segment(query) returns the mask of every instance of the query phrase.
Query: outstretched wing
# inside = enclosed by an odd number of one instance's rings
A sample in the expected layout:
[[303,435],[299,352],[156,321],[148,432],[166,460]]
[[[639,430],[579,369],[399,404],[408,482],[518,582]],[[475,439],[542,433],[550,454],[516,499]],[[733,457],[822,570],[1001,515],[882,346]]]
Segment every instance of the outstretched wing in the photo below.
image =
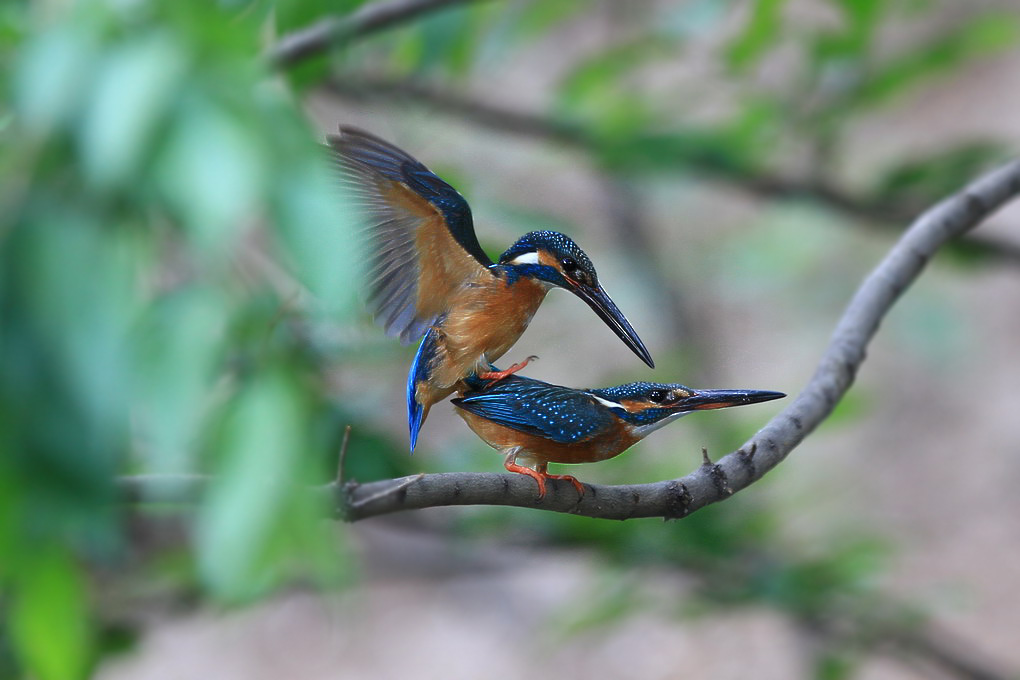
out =
[[606,409],[599,407],[590,396],[583,392],[539,381],[512,375],[478,391],[472,391],[451,401],[455,406],[498,424],[523,432],[538,435],[562,444],[582,442],[611,424],[612,418]]
[[346,187],[367,227],[369,248],[368,304],[388,335],[399,336],[405,344],[419,339],[438,314],[448,311],[450,295],[467,281],[480,275],[489,275],[486,268],[492,263],[481,248],[474,233],[470,208],[462,196],[418,161],[398,148],[362,130],[341,125],[339,134],[327,138]]

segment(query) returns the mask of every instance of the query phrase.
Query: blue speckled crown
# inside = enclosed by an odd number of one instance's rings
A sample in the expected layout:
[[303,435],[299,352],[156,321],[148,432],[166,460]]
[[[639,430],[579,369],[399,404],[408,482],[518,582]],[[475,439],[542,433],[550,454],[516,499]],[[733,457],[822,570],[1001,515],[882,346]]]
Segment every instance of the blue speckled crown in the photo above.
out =
[[618,402],[623,399],[634,399],[647,396],[650,391],[658,389],[665,391],[681,389],[690,392],[691,388],[676,383],[672,384],[647,382],[634,382],[611,387],[585,390],[590,393],[608,400]]
[[594,267],[589,258],[573,240],[562,233],[548,230],[540,230],[527,233],[512,244],[499,258],[499,263],[508,263],[523,254],[536,251],[541,248],[548,251],[558,258],[569,256],[576,261],[580,269],[586,272],[594,273]]

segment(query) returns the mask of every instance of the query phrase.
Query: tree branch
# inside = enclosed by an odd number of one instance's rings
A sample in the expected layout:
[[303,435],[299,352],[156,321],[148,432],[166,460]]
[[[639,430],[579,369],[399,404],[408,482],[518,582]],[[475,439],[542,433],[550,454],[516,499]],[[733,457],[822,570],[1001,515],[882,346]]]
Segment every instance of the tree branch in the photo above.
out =
[[[586,485],[586,493],[580,500],[570,483],[552,483],[545,499],[538,499],[534,481],[522,475],[460,472],[417,476],[367,483],[328,484],[316,490],[329,496],[336,515],[350,521],[401,511],[439,506],[484,504],[529,507],[617,520],[642,517],[679,518],[732,495],[763,477],[830,414],[851,384],[882,318],[918,275],[939,247],[972,228],[1020,192],[1020,161],[1014,161],[977,180],[961,192],[931,208],[916,220],[859,288],[843,314],[813,377],[792,403],[736,451],[713,463],[707,462],[683,478],[648,484],[614,486]],[[121,489],[129,500],[188,501],[200,493],[204,478],[139,476],[119,479]]]
[[[603,146],[597,135],[580,125],[532,113],[511,110],[450,91],[413,81],[360,77],[355,80],[334,78],[324,86],[337,96],[358,100],[385,99],[401,99],[410,101],[491,129],[554,142],[590,155],[598,156]],[[684,159],[689,166],[706,176],[750,195],[769,200],[799,199],[814,202],[870,224],[890,233],[921,209],[886,200],[879,200],[853,195],[829,184],[773,175],[747,173],[724,167],[713,161],[692,156]],[[972,235],[960,243],[977,254],[1020,265],[1020,245],[984,235]]]
[[405,23],[427,13],[451,6],[467,4],[478,0],[389,0],[364,5],[349,16],[325,18],[305,28],[283,36],[264,56],[272,66],[280,68],[289,67],[306,58],[350,42],[358,38]]

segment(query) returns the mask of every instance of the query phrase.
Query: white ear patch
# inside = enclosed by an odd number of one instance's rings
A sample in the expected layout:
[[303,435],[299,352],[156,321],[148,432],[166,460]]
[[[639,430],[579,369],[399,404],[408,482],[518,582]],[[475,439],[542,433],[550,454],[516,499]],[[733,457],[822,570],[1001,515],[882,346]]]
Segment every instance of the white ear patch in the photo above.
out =
[[537,251],[533,251],[525,253],[518,256],[511,261],[511,264],[517,265],[532,264],[538,264],[539,260]]
[[616,408],[625,410],[621,404],[604,399],[593,394],[590,394],[593,398],[604,405],[609,408]]

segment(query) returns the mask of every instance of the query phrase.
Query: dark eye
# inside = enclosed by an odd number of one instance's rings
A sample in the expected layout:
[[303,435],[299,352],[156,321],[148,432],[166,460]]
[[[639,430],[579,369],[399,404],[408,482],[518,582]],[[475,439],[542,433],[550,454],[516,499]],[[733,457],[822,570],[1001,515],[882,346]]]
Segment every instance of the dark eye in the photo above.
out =
[[649,392],[648,396],[649,400],[655,403],[661,403],[666,397],[666,392],[663,390],[657,389]]
[[569,273],[575,271],[578,266],[576,261],[571,257],[567,256],[560,259],[560,263],[564,271]]

